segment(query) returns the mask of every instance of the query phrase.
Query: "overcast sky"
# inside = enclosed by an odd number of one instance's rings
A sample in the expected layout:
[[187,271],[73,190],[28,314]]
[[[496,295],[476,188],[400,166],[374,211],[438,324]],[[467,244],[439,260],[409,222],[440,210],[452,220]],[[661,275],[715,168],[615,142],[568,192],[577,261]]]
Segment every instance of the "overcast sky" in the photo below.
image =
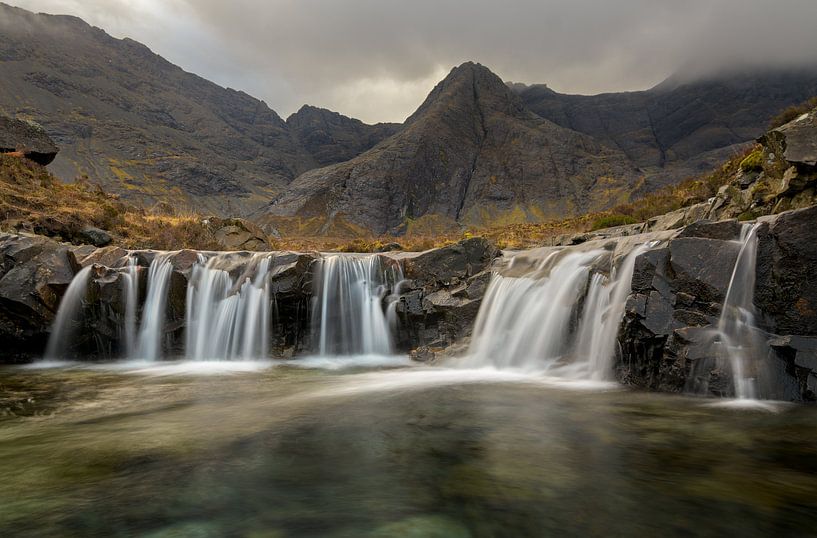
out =
[[743,63],[794,64],[817,60],[817,0],[459,0],[73,0],[5,0],[15,5],[38,12],[74,14],[118,37],[133,37],[174,63],[225,86],[240,89],[262,99],[285,118],[306,102],[368,121],[403,121],[422,101],[426,94],[453,66],[467,60],[480,61],[506,80],[547,84],[560,92],[589,93],[648,88],[679,69],[705,71]]

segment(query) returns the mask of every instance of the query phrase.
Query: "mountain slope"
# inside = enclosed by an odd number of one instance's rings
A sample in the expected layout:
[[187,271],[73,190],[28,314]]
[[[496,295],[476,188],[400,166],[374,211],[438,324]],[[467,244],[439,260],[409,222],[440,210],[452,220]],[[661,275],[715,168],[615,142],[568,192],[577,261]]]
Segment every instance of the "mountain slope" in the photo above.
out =
[[349,160],[369,149],[400,130],[402,124],[390,123],[381,123],[370,125],[329,110],[308,105],[304,105],[300,110],[290,116],[286,121],[287,126],[298,142],[312,157],[318,166],[324,166]]
[[543,85],[512,84],[511,88],[518,94],[527,107],[540,116],[567,128],[587,134],[612,147],[619,148],[638,166],[646,171],[650,187],[655,187],[708,171],[735,151],[735,146],[750,142],[764,133],[771,118],[785,107],[799,103],[817,94],[817,68],[811,69],[726,74],[692,82],[673,77],[647,91],[612,93],[590,96],[560,94]]
[[[334,139],[365,138],[365,142],[347,145],[334,154],[324,146],[314,157],[302,143],[304,136],[292,128],[264,103],[244,93],[222,87],[182,70],[133,40],[118,40],[74,17],[36,14],[0,3],[0,112],[37,121],[51,134],[62,150],[51,169],[67,181],[84,172],[107,190],[144,203],[165,200],[227,214],[244,214],[269,200],[298,175],[311,168],[352,157],[357,148],[366,149],[392,131],[350,120],[335,127]],[[350,135],[342,133],[351,125]]]
[[431,214],[452,222],[475,224],[511,219],[522,220],[547,218],[599,208],[611,204],[638,176],[624,154],[601,145],[588,136],[560,127],[531,113],[495,74],[479,64],[467,63],[455,68],[432,92],[400,132],[352,160],[303,174],[290,185],[286,192],[273,201],[262,220],[286,227],[295,220],[302,229],[305,220],[322,223],[310,231],[322,234],[344,222],[376,233],[399,232],[414,220]]

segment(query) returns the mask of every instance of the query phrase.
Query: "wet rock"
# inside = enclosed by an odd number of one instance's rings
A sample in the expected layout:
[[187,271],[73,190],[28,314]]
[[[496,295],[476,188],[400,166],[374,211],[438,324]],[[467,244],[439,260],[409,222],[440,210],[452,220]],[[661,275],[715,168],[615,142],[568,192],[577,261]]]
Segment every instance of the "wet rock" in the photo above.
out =
[[400,251],[404,249],[400,244],[395,242],[391,242],[384,245],[377,249],[377,252],[383,253],[384,252]]
[[758,264],[755,303],[763,313],[770,330],[778,334],[793,334],[817,336],[817,288],[814,284],[815,272],[817,265],[817,206],[807,209],[789,212],[767,219],[768,228],[758,233]]
[[45,346],[47,332],[59,305],[60,299],[80,267],[74,255],[67,246],[39,236],[30,237],[4,234],[0,234],[0,342],[6,354],[19,353],[41,353]]

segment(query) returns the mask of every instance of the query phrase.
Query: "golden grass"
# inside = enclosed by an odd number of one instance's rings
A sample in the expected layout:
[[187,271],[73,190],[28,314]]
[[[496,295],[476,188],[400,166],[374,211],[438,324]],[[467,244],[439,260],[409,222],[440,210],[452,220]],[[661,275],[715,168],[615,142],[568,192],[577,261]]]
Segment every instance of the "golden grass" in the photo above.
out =
[[145,210],[125,203],[82,177],[72,184],[65,184],[50,174],[46,168],[16,156],[0,155],[0,228],[10,231],[28,231],[67,240],[86,226],[98,227],[111,233],[115,244],[128,248],[178,249],[183,248],[206,249],[217,248],[218,244],[199,216],[191,213],[178,215],[148,214]]

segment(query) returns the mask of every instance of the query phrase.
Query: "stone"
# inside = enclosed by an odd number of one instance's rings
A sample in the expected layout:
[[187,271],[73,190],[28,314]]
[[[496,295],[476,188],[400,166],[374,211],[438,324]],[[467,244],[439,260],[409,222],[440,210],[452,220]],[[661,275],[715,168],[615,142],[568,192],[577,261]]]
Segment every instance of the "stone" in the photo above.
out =
[[498,249],[490,242],[482,238],[470,238],[450,246],[431,250],[410,258],[406,258],[404,262],[404,270],[406,278],[417,280],[419,285],[434,283],[449,285],[453,279],[465,279],[482,271],[499,255]]
[[91,226],[85,226],[71,238],[76,242],[86,243],[98,247],[104,247],[110,244],[113,240],[111,236],[107,231]]
[[224,251],[270,251],[270,244],[267,234],[257,225],[247,220],[236,218],[223,219],[215,217],[210,217],[204,222]]
[[59,150],[43,128],[33,123],[0,115],[0,153],[17,153],[43,166],[50,164],[56,157]]
[[764,144],[781,154],[786,161],[795,165],[812,167],[817,166],[817,109],[812,111],[797,118],[790,122],[767,133],[758,140]]

